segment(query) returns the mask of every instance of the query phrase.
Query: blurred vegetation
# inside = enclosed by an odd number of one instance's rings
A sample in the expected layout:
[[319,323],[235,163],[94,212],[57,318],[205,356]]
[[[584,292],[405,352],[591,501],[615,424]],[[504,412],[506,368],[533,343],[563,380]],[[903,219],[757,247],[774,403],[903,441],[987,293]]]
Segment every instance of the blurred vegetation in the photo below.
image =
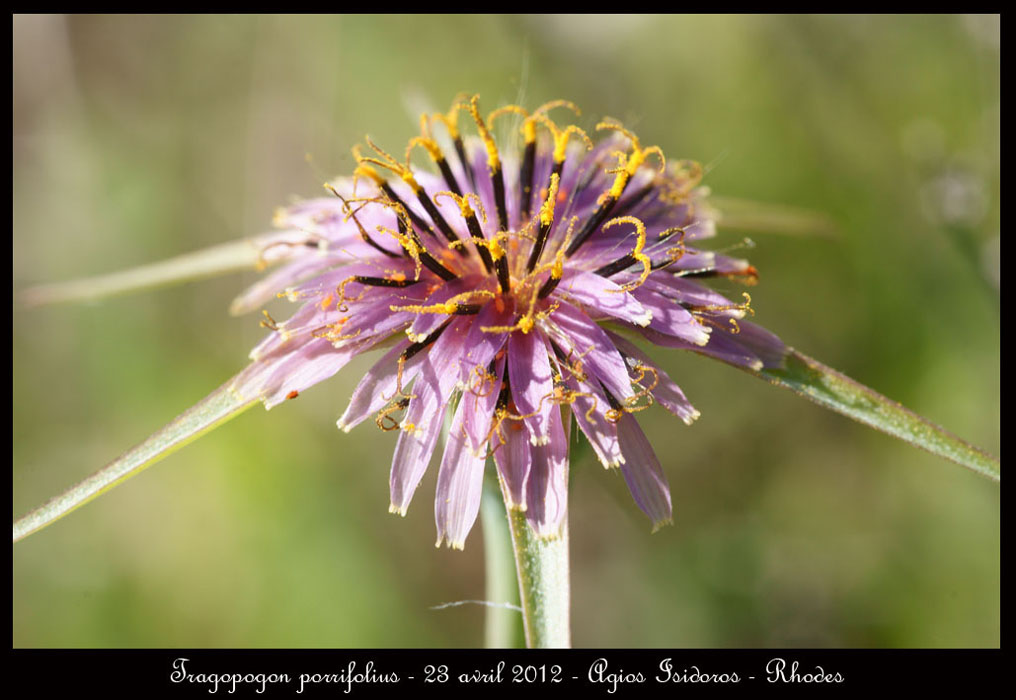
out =
[[[116,270],[268,229],[274,207],[295,196],[317,196],[324,177],[351,171],[349,148],[366,134],[397,151],[414,132],[420,104],[444,108],[459,91],[479,92],[486,108],[520,100],[530,107],[560,96],[580,103],[590,124],[602,114],[620,118],[672,157],[696,158],[710,167],[706,181],[717,195],[804,208],[827,215],[836,233],[759,232],[748,255],[763,275],[751,292],[757,320],[796,347],[999,454],[999,231],[1000,33],[998,17],[18,17],[13,20],[13,288]],[[676,524],[653,535],[616,474],[607,473],[579,446],[572,466],[571,509],[574,639],[579,646],[997,646],[999,642],[999,487],[973,474],[697,355],[655,352],[704,416],[690,429],[658,409],[639,415],[672,481]],[[430,605],[484,596],[479,523],[462,553],[434,549],[432,468],[405,520],[387,514],[388,473],[394,438],[365,425],[345,436],[333,424],[370,359],[362,359],[335,378],[270,413],[252,411],[12,550],[14,646],[474,646],[482,643],[482,609],[472,605],[432,611]],[[13,311],[13,510],[18,516],[107,462],[232,376],[262,333],[255,318],[229,318],[225,308],[254,273],[78,306]],[[737,246],[745,231],[721,232],[715,246]]]

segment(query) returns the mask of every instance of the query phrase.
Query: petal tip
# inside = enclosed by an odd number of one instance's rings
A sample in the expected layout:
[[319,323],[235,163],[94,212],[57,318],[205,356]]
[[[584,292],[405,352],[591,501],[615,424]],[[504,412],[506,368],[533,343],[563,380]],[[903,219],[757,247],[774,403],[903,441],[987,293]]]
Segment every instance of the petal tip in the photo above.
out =
[[673,526],[673,518],[667,518],[654,522],[651,533],[654,534],[663,528],[667,526]]

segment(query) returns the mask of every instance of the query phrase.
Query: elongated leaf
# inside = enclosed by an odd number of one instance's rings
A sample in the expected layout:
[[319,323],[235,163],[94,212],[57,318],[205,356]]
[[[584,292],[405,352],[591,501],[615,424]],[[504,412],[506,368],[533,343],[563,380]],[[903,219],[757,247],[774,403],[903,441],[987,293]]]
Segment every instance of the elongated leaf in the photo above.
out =
[[964,441],[946,430],[869,388],[811,358],[791,349],[787,354],[784,368],[750,372],[774,384],[785,387],[825,407],[975,471],[996,481],[1000,481],[1000,465],[998,459]]
[[256,399],[242,398],[230,389],[233,380],[229,381],[153,435],[77,485],[16,521],[13,526],[13,541],[15,542],[48,525],[105,492],[238,414],[255,403]]
[[110,274],[57,283],[36,286],[25,290],[21,295],[21,302],[27,306],[37,306],[58,303],[80,301],[93,301],[125,293],[164,286],[229,272],[256,268],[264,263],[259,256],[260,247],[255,240],[241,240],[212,247],[158,262]]

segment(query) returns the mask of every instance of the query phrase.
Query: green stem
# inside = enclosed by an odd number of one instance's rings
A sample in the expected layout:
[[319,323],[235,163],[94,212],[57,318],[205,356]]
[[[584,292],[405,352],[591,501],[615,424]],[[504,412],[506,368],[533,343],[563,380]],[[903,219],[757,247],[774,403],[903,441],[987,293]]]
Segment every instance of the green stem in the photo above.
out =
[[539,538],[528,524],[524,512],[509,508],[508,515],[509,527],[514,551],[523,616],[526,644],[530,648],[570,648],[570,603],[569,544],[567,520],[563,525],[560,537],[550,540]]
[[503,500],[492,469],[488,467],[487,475],[484,480],[480,512],[484,542],[486,585],[485,599],[492,604],[486,607],[485,634],[485,648],[517,648],[523,645],[521,618],[518,611],[507,606],[519,607],[519,593],[515,581],[514,558]]

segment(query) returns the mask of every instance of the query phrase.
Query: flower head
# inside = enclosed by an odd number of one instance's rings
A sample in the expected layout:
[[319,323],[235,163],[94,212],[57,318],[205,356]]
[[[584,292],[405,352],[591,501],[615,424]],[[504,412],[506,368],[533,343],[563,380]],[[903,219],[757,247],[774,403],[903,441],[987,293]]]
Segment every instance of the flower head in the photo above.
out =
[[[281,209],[275,222],[283,231],[259,239],[262,260],[287,263],[234,301],[234,312],[252,311],[278,293],[303,306],[286,322],[262,321],[272,332],[251,352],[252,365],[235,381],[234,390],[272,407],[330,376],[359,354],[382,347],[387,350],[360,382],[337,425],[347,431],[372,416],[380,430],[399,431],[391,472],[391,511],[404,514],[439,442],[447,413],[451,416],[440,464],[435,507],[439,543],[461,548],[478,512],[485,461],[492,455],[508,507],[523,509],[536,533],[551,538],[559,532],[567,507],[568,449],[572,418],[606,468],[620,469],[638,506],[659,526],[671,519],[671,501],[665,473],[634,415],[656,402],[688,424],[699,416],[675,382],[627,337],[632,335],[660,346],[689,349],[755,370],[781,364],[786,349],[778,338],[747,321],[750,297],[734,302],[700,283],[701,278],[726,277],[753,284],[758,274],[746,261],[697,249],[699,242],[716,234],[697,162],[667,161],[658,146],[646,146],[619,122],[603,120],[592,134],[558,119],[578,110],[566,101],[551,102],[531,112],[513,104],[482,117],[477,97],[456,102],[448,113],[422,117],[420,135],[411,139],[402,161],[372,142],[353,150],[358,164],[352,176],[326,184],[332,195]],[[493,138],[494,123],[514,118],[522,148]],[[464,138],[460,129],[469,123],[479,136]],[[422,169],[412,161],[424,154],[432,168]]]

